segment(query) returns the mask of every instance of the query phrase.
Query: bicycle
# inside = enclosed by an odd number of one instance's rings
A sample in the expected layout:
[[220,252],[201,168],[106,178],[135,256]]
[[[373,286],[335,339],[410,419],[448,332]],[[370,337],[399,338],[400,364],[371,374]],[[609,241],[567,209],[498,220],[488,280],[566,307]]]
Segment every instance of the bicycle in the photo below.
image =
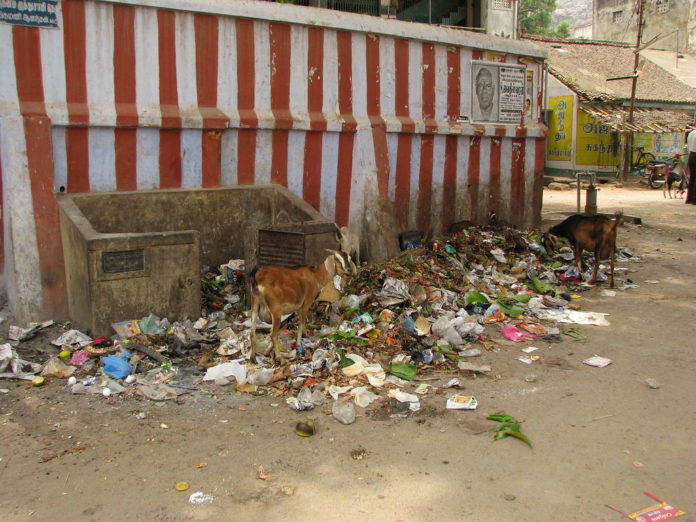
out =
[[644,147],[640,146],[632,146],[631,163],[631,173],[637,173],[642,177],[647,177],[646,168],[650,165],[655,163],[656,157],[652,153],[644,151]]

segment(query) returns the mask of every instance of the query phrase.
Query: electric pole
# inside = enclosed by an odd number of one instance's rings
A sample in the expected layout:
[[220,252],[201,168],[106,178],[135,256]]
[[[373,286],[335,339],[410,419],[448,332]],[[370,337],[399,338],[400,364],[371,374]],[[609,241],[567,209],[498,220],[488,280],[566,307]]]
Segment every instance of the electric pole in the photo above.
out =
[[[643,4],[644,0],[638,0],[638,22],[636,46],[634,50],[634,59],[631,95],[627,122],[628,126],[632,125],[633,121],[637,83],[638,78],[639,52],[641,42],[643,23]],[[626,181],[631,168],[632,156],[633,131],[629,129],[625,129],[625,146],[623,166],[620,177],[621,181]]]

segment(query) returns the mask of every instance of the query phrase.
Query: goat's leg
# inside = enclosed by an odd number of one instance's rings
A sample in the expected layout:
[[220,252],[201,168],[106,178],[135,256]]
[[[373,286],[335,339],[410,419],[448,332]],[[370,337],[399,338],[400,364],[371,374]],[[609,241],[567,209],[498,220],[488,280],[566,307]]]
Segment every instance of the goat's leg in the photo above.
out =
[[276,361],[280,363],[281,357],[281,353],[279,339],[278,340],[281,321],[281,317],[280,312],[270,311],[272,318],[272,331],[271,336],[274,356]]
[[251,300],[252,302],[251,311],[252,309],[251,318],[251,342],[250,359],[252,362],[255,358],[256,352],[256,324],[258,316],[259,305],[260,305],[258,297],[252,296]]
[[574,247],[575,262],[576,262],[579,272],[580,277],[582,278],[582,271],[583,273],[582,264],[582,249],[579,245],[575,244]]
[[613,242],[612,240],[612,245],[610,255],[610,287],[614,289],[614,271],[615,253],[616,249],[615,244],[615,238]]
[[297,330],[296,343],[298,349],[301,344],[301,339],[305,322],[310,308],[313,303],[314,299],[311,300],[307,300],[302,306],[299,311],[299,315],[298,320],[299,322]]
[[593,274],[588,284],[593,285],[596,283],[597,279],[600,261],[601,243],[598,241],[595,247],[594,254],[594,265]]

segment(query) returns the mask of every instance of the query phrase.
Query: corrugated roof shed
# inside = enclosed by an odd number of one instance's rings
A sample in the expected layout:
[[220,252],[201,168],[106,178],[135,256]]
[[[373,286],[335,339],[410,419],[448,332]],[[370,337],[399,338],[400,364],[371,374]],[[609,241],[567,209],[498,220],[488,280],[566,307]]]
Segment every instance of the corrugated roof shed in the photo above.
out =
[[660,133],[677,131],[694,128],[694,113],[687,111],[673,111],[657,108],[647,108],[639,107],[635,108],[633,116],[633,124],[628,124],[628,107],[617,104],[581,102],[580,108],[598,120],[616,130],[629,130],[635,132],[655,132]]

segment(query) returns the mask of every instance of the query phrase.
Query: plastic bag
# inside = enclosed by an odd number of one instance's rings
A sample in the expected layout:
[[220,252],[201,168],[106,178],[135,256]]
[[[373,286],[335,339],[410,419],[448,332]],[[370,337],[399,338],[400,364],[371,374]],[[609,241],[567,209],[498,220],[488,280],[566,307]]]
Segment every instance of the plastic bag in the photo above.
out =
[[133,366],[124,358],[113,355],[108,355],[100,359],[101,363],[104,365],[103,372],[110,377],[117,380],[126,378],[133,370]]
[[518,329],[517,327],[511,325],[507,325],[502,327],[501,332],[504,338],[517,342],[520,342],[529,339],[534,339],[536,336]]
[[65,363],[57,357],[53,357],[45,363],[43,370],[41,372],[41,376],[48,376],[62,378],[67,378],[71,376],[74,372],[76,368]]

